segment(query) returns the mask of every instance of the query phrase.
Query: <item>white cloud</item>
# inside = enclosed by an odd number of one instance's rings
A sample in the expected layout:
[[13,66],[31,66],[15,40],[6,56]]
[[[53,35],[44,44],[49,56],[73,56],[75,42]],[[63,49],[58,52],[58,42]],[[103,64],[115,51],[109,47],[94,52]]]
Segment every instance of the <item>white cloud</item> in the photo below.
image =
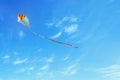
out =
[[50,38],[54,38],[53,39],[60,37],[62,34],[62,32],[60,32],[55,35]]
[[19,35],[20,38],[23,38],[25,35],[23,31],[19,31],[18,35]]
[[77,73],[77,69],[72,70],[69,74],[71,75],[75,75]]
[[[50,71],[41,71],[35,74],[38,76],[36,76],[37,80],[49,80],[47,79],[52,80],[56,80],[55,77],[55,73],[54,73]],[[47,76],[47,77],[46,78],[46,76]]]
[[52,56],[48,58],[44,58],[45,62],[47,63],[41,67],[40,70],[44,71],[49,69],[50,65],[50,63],[54,62],[54,56]]
[[63,22],[72,22],[70,23],[74,22],[77,22],[78,20],[78,18],[76,17],[70,17],[67,16],[63,17],[64,18],[60,21]]
[[54,56],[50,56],[52,57],[46,58],[46,62],[48,63],[52,63],[54,60]]
[[27,70],[24,68],[20,69],[16,72],[19,73],[23,73]]
[[47,64],[43,66],[39,69],[42,70],[47,70],[49,67],[49,65]]
[[60,21],[56,23],[55,27],[59,28],[60,27],[62,26],[63,22],[64,21]]
[[1,58],[3,59],[9,59],[11,57],[8,55],[6,55]]
[[65,61],[69,59],[71,57],[67,56],[62,59]]
[[73,75],[77,73],[77,68],[78,64],[76,63],[74,64],[73,64],[67,67],[62,73],[64,76],[69,75]]
[[48,58],[47,61],[48,62],[50,63],[53,62],[53,58],[51,57],[52,58]]
[[34,67],[32,66],[30,67],[22,68],[16,71],[16,73],[22,73],[32,71],[34,70]]
[[66,34],[71,34],[77,31],[78,29],[78,24],[71,24],[71,25],[65,28],[64,32],[68,33]]
[[46,23],[46,24],[48,27],[49,28],[53,26],[55,24],[53,23]]
[[67,22],[69,19],[70,18],[66,16],[64,17],[60,20],[57,22],[55,26],[58,27],[63,27],[61,26],[65,23],[63,22]]
[[68,18],[70,17],[67,16],[63,17],[64,18],[60,21],[63,22],[68,21],[70,19]]
[[59,28],[63,26],[63,25],[66,26],[67,24],[71,24],[76,23],[78,22],[78,18],[74,16],[64,16],[64,17],[60,19],[57,21],[49,23],[46,23],[46,24],[48,27],[49,28],[53,26]]
[[26,57],[25,59],[17,60],[12,63],[15,64],[15,65],[25,63],[28,59]]
[[78,17],[74,16],[66,16],[62,18],[57,21],[47,24],[49,28],[49,26],[52,27],[50,26],[56,27],[57,30],[62,31],[60,32],[55,35],[50,38],[53,38],[54,39],[59,37],[63,34],[65,33],[69,35],[70,34],[75,35],[73,33],[77,32],[78,30],[79,25],[78,21]]
[[30,67],[26,70],[30,71],[33,71],[34,69],[33,65],[32,67]]
[[6,55],[1,58],[4,60],[3,63],[9,63],[10,59],[11,56],[7,55]]
[[98,72],[102,74],[102,75],[110,80],[120,80],[120,65],[116,64],[114,65],[113,65],[106,67],[97,69]]
[[79,68],[80,62],[83,58],[85,55],[86,54],[82,54],[77,58],[75,59],[77,60],[72,60],[70,63],[72,64],[68,66],[64,68],[65,69],[61,72],[63,75],[64,76],[69,76],[77,74],[80,67]]
[[70,20],[70,22],[77,22],[78,20],[78,18],[76,17],[71,17]]

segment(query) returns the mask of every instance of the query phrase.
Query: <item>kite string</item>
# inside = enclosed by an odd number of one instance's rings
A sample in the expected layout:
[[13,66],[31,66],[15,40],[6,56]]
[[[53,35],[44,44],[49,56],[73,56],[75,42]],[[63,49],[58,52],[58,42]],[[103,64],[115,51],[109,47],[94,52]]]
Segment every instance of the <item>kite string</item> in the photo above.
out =
[[42,38],[45,39],[45,36],[44,36],[33,31],[29,28],[30,32],[37,36]]
[[[35,32],[30,29],[32,28],[29,28],[30,32],[39,37],[45,39],[59,44],[63,44],[69,46],[73,46],[73,45],[68,43],[62,42],[55,40],[52,39],[44,36]],[[74,48],[78,48],[78,46],[74,46]]]

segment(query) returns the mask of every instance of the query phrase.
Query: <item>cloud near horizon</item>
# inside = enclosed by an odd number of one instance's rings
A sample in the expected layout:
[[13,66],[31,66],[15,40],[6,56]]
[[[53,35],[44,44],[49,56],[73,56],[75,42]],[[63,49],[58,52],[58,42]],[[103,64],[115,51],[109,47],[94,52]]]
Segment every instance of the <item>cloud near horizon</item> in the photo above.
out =
[[103,75],[103,77],[104,77],[110,80],[120,80],[120,65],[116,64],[112,65],[102,68],[97,69],[97,71]]

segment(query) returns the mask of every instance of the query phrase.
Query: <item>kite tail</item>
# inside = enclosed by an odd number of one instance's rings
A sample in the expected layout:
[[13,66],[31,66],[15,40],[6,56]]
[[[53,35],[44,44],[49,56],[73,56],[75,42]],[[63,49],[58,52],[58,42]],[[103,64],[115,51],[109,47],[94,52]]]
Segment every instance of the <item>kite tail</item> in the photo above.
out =
[[33,31],[29,28],[30,32],[31,32],[35,35],[41,38],[51,41],[56,43],[65,45],[69,46],[73,46],[75,48],[78,48],[78,46],[74,46],[73,45],[68,43],[62,42],[55,40],[52,39],[44,36]]

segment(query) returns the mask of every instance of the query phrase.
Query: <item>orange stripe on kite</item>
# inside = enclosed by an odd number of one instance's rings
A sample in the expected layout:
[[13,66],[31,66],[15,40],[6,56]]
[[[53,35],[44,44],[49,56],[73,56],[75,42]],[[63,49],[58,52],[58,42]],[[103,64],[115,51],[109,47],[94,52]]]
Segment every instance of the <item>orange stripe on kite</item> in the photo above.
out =
[[22,14],[18,14],[18,16],[21,20],[25,18],[26,16]]

